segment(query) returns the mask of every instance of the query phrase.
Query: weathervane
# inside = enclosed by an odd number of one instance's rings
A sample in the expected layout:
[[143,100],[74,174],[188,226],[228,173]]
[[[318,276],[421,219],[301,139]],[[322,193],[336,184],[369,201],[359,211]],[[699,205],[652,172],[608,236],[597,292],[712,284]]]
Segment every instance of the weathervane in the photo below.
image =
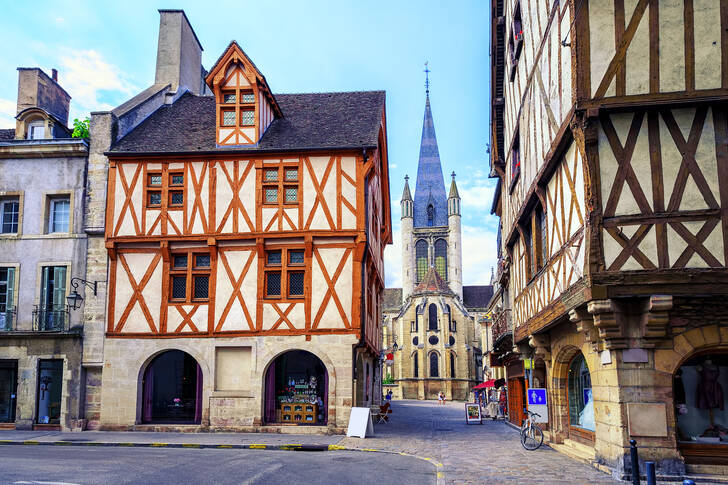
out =
[[429,95],[429,72],[431,72],[428,67],[429,61],[426,61],[425,64],[425,69],[426,70],[422,71],[426,73],[426,80],[425,84],[426,90],[426,94]]

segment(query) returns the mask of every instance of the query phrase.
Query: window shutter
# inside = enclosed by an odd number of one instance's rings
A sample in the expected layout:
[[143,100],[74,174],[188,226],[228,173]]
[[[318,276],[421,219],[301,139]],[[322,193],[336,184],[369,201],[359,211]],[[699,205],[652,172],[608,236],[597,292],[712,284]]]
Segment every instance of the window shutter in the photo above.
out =
[[54,272],[53,277],[53,289],[52,302],[54,309],[60,309],[64,308],[66,295],[65,293],[66,287],[66,267],[58,266],[53,268]]

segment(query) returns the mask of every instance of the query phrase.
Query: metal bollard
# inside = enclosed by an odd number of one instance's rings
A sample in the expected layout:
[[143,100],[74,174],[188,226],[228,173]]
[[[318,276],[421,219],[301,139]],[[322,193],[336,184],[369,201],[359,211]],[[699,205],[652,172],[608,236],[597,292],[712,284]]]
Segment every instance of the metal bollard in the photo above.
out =
[[655,463],[651,461],[647,461],[645,464],[647,483],[647,485],[656,485],[656,476]]
[[694,481],[689,479],[685,479],[683,482],[683,485],[696,485]]
[[630,450],[632,469],[632,485],[640,485],[639,462],[638,454],[636,442],[633,438],[630,442]]

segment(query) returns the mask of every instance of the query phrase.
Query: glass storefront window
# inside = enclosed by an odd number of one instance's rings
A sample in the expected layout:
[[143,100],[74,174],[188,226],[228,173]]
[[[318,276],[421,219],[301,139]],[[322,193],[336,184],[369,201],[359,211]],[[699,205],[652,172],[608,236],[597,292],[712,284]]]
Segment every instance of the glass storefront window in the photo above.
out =
[[678,441],[702,444],[724,445],[728,446],[728,409],[725,402],[725,394],[728,389],[728,352],[715,352],[696,356],[689,359],[676,371],[673,382],[675,413],[677,420],[677,427]]
[[568,396],[570,425],[591,431],[595,431],[594,420],[594,412],[591,380],[589,371],[583,354],[580,354],[574,358],[569,367],[568,384]]
[[40,424],[60,424],[62,385],[63,360],[40,360],[38,379],[37,402],[37,422]]

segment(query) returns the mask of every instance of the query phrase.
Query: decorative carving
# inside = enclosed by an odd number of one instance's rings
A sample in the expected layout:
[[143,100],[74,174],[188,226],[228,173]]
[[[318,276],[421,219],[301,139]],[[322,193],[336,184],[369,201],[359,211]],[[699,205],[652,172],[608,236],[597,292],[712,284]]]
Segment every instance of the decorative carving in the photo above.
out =
[[534,350],[534,355],[542,358],[545,362],[549,362],[551,358],[550,336],[547,334],[537,334],[529,336],[529,344]]
[[599,337],[599,333],[594,324],[594,320],[592,316],[585,307],[572,309],[569,313],[569,319],[576,324],[576,331],[580,333],[584,333],[586,339],[591,345],[593,350],[598,351],[602,350],[602,346]]
[[627,348],[627,339],[622,325],[617,316],[614,302],[609,299],[604,300],[594,300],[588,303],[587,307],[590,314],[593,315],[594,325],[598,330],[600,339],[604,340],[604,348],[611,349],[616,349]]
[[[673,307],[673,299],[671,295],[651,295],[647,303],[647,311],[644,312],[642,319],[642,324],[643,337],[646,339],[659,339],[666,336],[669,319],[669,312]],[[646,346],[653,346],[655,343],[646,342]]]

